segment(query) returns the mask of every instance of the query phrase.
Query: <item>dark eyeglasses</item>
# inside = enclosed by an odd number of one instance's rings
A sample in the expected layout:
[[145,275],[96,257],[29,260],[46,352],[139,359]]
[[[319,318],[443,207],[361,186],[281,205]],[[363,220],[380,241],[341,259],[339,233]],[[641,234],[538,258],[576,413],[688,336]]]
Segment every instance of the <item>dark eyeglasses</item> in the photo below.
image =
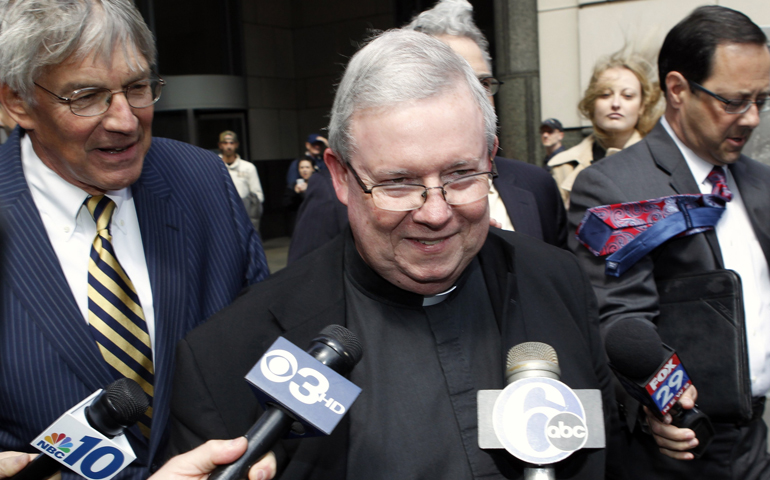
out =
[[759,112],[764,112],[770,110],[770,104],[767,103],[767,93],[759,94],[756,100],[751,100],[747,98],[738,100],[729,100],[705,88],[696,82],[688,80],[691,90],[699,90],[715,98],[724,104],[724,109],[726,113],[733,114],[742,114],[748,111],[752,104],[756,104],[757,108]]
[[505,83],[498,80],[492,76],[483,76],[478,78],[482,85],[487,91],[490,96],[494,96],[499,90],[499,87]]
[[90,87],[77,90],[71,93],[69,97],[62,97],[35,82],[36,86],[55,97],[62,102],[68,104],[72,113],[78,116],[87,117],[101,115],[109,109],[113,94],[123,93],[129,105],[134,108],[145,108],[151,106],[159,100],[165,81],[159,77],[152,77],[131,84],[121,89],[113,91],[106,88],[96,87]]

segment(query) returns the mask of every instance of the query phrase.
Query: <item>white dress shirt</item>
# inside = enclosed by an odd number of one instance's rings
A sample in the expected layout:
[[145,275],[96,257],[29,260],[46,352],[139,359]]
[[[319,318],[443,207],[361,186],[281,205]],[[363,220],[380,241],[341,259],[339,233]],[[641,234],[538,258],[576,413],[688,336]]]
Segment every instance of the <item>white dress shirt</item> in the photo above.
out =
[[[96,225],[84,202],[89,196],[86,192],[66,181],[43,163],[34,150],[29,135],[24,135],[21,140],[21,157],[25,177],[49,238],[84,320],[88,323],[88,266],[91,247],[96,235]],[[116,203],[111,225],[112,244],[121,265],[133,283],[139,297],[147,325],[153,351],[155,346],[154,309],[149,276],[134,202],[130,187],[117,191],[109,191],[106,195]]]
[[[716,232],[725,268],[733,270],[740,275],[743,290],[745,319],[752,391],[753,396],[764,396],[770,389],[770,274],[767,261],[752,227],[739,190],[729,168],[724,168],[727,184],[734,197],[726,205],[726,209],[716,226]],[[661,122],[680,149],[701,192],[709,195],[712,191],[712,185],[706,178],[715,165],[705,161],[680,141],[664,117]]]

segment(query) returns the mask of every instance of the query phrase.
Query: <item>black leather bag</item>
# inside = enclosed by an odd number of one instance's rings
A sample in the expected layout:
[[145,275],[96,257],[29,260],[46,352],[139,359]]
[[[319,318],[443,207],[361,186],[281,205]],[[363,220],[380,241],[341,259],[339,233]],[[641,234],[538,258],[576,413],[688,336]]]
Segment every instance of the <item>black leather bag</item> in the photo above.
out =
[[697,405],[716,422],[734,422],[747,421],[752,418],[752,400],[741,282],[739,275],[731,270],[718,270],[659,281],[657,285],[660,301],[660,315],[656,325],[663,342],[675,349],[698,392]]

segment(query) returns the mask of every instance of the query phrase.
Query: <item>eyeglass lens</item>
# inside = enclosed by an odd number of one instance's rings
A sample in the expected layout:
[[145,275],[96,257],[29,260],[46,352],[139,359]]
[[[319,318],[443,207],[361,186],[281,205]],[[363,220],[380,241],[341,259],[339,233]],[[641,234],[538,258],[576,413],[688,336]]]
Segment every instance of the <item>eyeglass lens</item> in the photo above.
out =
[[[421,185],[380,185],[371,188],[375,207],[385,210],[394,211],[407,211],[416,209],[421,207],[427,199],[427,190],[432,189],[442,190],[442,187],[435,187],[427,188]],[[451,205],[463,205],[474,202],[487,196],[491,179],[488,173],[473,175],[450,182],[443,186],[444,197],[446,202]]]
[[[75,92],[70,99],[70,106],[73,113],[83,116],[93,116],[101,114],[108,110],[112,99],[113,93],[109,89],[97,88],[88,88]],[[162,82],[158,79],[151,79],[151,80],[135,83],[126,87],[124,91],[128,104],[134,108],[145,108],[155,103],[159,99],[162,88]]]

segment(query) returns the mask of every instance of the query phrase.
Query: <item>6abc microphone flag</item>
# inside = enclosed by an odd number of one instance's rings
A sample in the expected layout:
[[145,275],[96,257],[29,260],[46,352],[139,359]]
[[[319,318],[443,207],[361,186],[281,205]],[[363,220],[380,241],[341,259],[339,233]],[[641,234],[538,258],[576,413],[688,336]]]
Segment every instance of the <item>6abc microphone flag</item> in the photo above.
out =
[[508,354],[506,377],[508,384],[504,390],[481,390],[477,393],[479,445],[482,449],[504,449],[518,459],[530,464],[528,475],[534,478],[554,478],[553,469],[547,466],[566,458],[577,450],[584,448],[605,448],[604,417],[600,390],[573,390],[559,380],[560,374],[556,352],[548,345],[536,342],[526,342],[513,347]]

